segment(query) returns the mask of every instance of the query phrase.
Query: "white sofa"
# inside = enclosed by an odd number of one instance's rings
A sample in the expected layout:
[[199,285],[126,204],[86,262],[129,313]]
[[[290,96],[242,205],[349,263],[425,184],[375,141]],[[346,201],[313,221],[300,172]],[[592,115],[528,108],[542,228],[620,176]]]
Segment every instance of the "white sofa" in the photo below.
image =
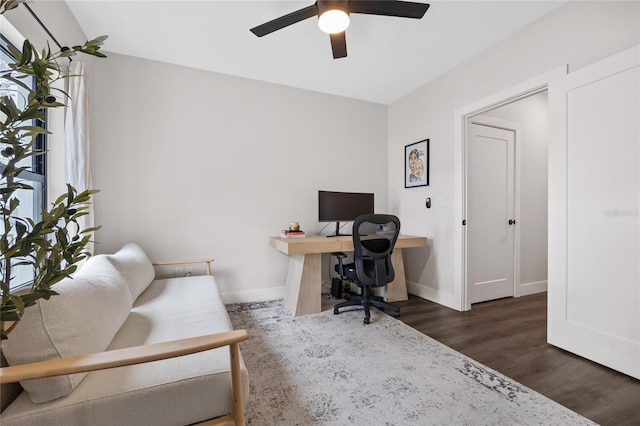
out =
[[[130,243],[114,254],[93,256],[72,278],[65,279],[52,288],[59,294],[26,310],[22,320],[0,347],[10,366],[0,369],[0,383],[19,381],[24,390],[0,415],[1,426],[26,425],[187,425],[217,418],[217,424],[244,424],[243,403],[248,390],[248,375],[238,349],[238,343],[247,338],[246,330],[233,330],[213,275],[180,278],[156,279],[154,266],[139,246]],[[32,364],[45,360],[45,365]]]

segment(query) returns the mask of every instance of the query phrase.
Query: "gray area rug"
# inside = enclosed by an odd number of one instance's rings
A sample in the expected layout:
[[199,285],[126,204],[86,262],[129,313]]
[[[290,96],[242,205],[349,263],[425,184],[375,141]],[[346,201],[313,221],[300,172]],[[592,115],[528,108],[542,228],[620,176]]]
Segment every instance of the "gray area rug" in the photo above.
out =
[[363,312],[356,310],[334,315],[332,310],[308,316],[294,317],[289,314],[280,301],[226,305],[235,329],[248,329],[249,340],[242,343],[241,351],[249,372],[250,390],[246,407],[247,423],[253,425],[594,425],[589,420],[481,364],[449,348],[395,319],[372,308],[371,325],[362,324]]

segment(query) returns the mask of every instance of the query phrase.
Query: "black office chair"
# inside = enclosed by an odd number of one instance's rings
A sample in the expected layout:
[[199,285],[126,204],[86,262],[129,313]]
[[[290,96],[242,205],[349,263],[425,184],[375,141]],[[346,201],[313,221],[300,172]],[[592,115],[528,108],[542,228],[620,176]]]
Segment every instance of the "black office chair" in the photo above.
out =
[[374,306],[380,309],[391,309],[395,318],[399,317],[400,313],[399,308],[370,293],[372,289],[386,285],[394,280],[395,275],[391,259],[391,255],[400,231],[400,221],[395,215],[371,214],[359,216],[353,223],[354,262],[349,264],[342,264],[346,254],[341,252],[332,253],[338,258],[338,263],[334,268],[341,278],[354,282],[361,290],[361,295],[346,295],[347,301],[334,305],[334,314],[338,314],[341,308],[349,306],[363,306],[365,313],[364,324],[370,324],[370,306]]

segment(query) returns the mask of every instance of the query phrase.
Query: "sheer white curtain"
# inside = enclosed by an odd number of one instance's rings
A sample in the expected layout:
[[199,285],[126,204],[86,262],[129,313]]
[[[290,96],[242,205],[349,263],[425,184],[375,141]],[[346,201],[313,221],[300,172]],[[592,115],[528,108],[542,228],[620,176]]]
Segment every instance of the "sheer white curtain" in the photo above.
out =
[[[69,98],[67,104],[65,122],[66,146],[66,181],[80,192],[91,188],[91,177],[89,139],[89,113],[88,108],[89,104],[87,82],[87,66],[82,62],[74,59],[70,65],[69,72],[72,77],[68,79],[69,85],[68,90]],[[93,204],[89,205],[88,215],[82,217],[78,220],[81,230],[94,226],[94,219]],[[87,249],[93,253],[93,244],[88,244]]]

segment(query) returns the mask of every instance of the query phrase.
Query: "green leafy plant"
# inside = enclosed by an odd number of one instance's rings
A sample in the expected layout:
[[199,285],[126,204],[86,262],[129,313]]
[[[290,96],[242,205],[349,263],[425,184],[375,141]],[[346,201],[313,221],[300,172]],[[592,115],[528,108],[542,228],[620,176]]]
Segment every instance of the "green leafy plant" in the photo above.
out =
[[[51,287],[77,270],[77,264],[91,255],[86,246],[91,242],[92,234],[98,227],[80,229],[77,219],[88,214],[88,204],[96,190],[79,191],[67,184],[67,192],[56,199],[49,209],[42,205],[41,219],[36,221],[28,217],[21,217],[17,210],[20,204],[17,191],[34,191],[33,187],[20,178],[21,173],[29,169],[23,160],[45,153],[36,147],[35,142],[38,135],[49,133],[41,124],[46,123],[46,110],[65,106],[53,92],[65,99],[69,97],[63,91],[53,88],[60,79],[73,78],[61,63],[80,53],[101,57],[106,57],[99,50],[107,36],[100,36],[81,45],[66,47],[54,52],[49,47],[39,51],[26,39],[20,51],[10,47],[11,54],[17,59],[9,65],[9,69],[0,72],[0,80],[8,81],[24,89],[28,95],[24,107],[18,107],[11,96],[5,95],[0,96],[0,153],[3,167],[0,182],[0,224],[2,231],[0,238],[0,290],[1,294],[0,317],[0,338],[5,339],[18,324],[25,310],[41,299],[47,300],[56,293]],[[11,269],[25,265],[33,269],[33,281],[19,290],[12,289],[10,284],[14,276]],[[0,15],[17,7],[26,0],[0,0]]]

